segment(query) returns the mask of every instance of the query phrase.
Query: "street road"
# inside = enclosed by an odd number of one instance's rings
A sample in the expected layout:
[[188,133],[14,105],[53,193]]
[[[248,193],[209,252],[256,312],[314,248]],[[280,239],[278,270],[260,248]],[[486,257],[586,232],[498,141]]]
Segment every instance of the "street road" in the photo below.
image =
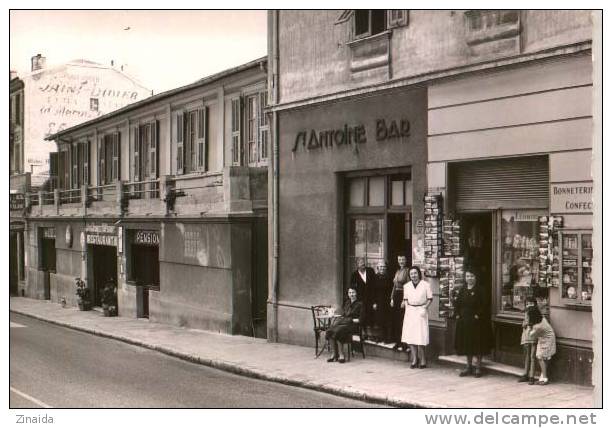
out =
[[10,408],[17,408],[156,408],[160,407],[177,408],[293,408],[330,408],[379,407],[371,404],[290,386],[243,377],[192,363],[139,347],[57,326],[19,315],[10,314]]

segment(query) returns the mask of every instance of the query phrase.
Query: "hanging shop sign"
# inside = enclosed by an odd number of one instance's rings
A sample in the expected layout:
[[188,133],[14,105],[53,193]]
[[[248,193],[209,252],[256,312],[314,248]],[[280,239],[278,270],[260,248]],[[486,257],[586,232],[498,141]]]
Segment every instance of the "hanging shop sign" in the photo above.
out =
[[593,191],[593,186],[592,182],[569,182],[565,183],[559,183],[551,184],[550,195],[550,211],[553,213],[592,213],[593,209],[592,197]]
[[86,243],[90,245],[117,246],[117,238],[115,235],[95,234],[90,234],[88,233],[86,237]]
[[47,228],[43,228],[43,238],[48,239],[55,239],[56,237],[56,232],[55,227],[45,227]]
[[157,231],[145,230],[138,230],[135,235],[134,239],[134,243],[140,245],[159,246],[159,235]]
[[379,118],[369,125],[359,124],[350,126],[347,124],[335,129],[319,130],[313,129],[301,131],[296,134],[292,151],[296,152],[300,146],[307,151],[325,148],[332,148],[335,146],[350,146],[368,143],[367,130],[371,129],[370,135],[374,135],[377,142],[397,140],[410,137],[410,121],[407,119],[387,119]]
[[21,210],[25,208],[25,195],[22,193],[13,193],[9,194],[9,204],[10,210]]
[[89,234],[89,233],[96,234],[115,234],[116,232],[116,227],[111,225],[103,224],[88,224],[85,229],[85,232]]

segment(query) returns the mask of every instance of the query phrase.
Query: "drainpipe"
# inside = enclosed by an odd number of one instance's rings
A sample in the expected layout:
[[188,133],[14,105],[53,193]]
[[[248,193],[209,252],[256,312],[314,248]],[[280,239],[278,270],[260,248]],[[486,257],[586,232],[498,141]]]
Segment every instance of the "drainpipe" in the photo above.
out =
[[[271,172],[272,178],[272,246],[271,271],[271,278],[269,294],[269,304],[272,306],[271,311],[271,319],[269,323],[269,331],[268,340],[274,342],[278,342],[278,305],[279,283],[278,278],[279,240],[279,225],[278,216],[279,206],[278,195],[279,191],[278,156],[279,152],[278,121],[278,112],[272,112],[273,137],[272,140],[272,165]],[[273,60],[268,65],[269,81],[271,96],[270,104],[275,106],[278,102],[278,85],[279,81],[278,74],[278,59],[279,55],[278,48],[278,35],[279,13],[277,10],[273,10],[269,16],[269,26],[272,30],[271,41],[272,46],[269,52],[273,52]]]

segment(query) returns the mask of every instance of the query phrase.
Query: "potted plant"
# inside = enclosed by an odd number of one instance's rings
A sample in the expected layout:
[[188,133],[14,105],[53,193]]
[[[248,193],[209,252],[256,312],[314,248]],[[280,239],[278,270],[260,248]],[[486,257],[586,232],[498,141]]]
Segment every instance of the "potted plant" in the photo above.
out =
[[76,294],[78,297],[78,304],[79,310],[84,311],[92,310],[91,309],[90,291],[85,282],[80,277],[75,278],[76,288]]
[[104,316],[117,316],[117,303],[116,288],[113,282],[109,281],[105,286],[102,292],[102,305]]

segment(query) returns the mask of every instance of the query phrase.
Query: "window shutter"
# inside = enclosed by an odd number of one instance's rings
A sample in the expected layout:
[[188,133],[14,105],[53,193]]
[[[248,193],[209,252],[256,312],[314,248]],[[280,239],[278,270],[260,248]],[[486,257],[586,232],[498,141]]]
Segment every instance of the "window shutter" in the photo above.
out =
[[82,184],[86,185],[87,187],[89,184],[89,174],[90,152],[90,140],[86,140],[84,144],[83,145],[84,152],[83,167],[83,171]]
[[78,154],[78,143],[74,143],[70,145],[71,153],[71,162],[72,166],[71,175],[71,188],[74,189],[78,188],[78,183],[79,179],[78,174],[79,159]]
[[503,208],[511,209],[516,208],[544,208],[548,206],[549,196],[549,169],[547,156],[532,156],[530,157],[473,161],[458,163],[450,167],[449,176],[457,210],[483,210]]
[[158,175],[158,131],[159,122],[156,120],[150,124],[150,163],[149,161],[150,179],[155,180]]
[[51,152],[50,155],[50,180],[49,182],[51,188],[47,189],[51,191],[58,187],[57,179],[58,180],[59,171],[58,167],[59,161],[58,163],[60,152]]
[[134,147],[133,156],[133,181],[140,181],[140,173],[139,175],[140,165],[139,160],[140,156],[139,131],[139,126],[135,126],[133,134],[133,143]]
[[408,25],[408,10],[387,10],[387,16],[388,28],[391,28]]
[[117,161],[116,176],[117,180],[121,180],[121,132],[117,132],[116,135],[116,149],[117,147],[116,156]]
[[235,165],[240,165],[242,157],[241,124],[241,98],[237,98],[232,100],[232,163]]
[[184,173],[184,117],[183,113],[178,113],[176,116],[176,131],[177,153],[177,174],[180,175]]
[[207,150],[207,115],[208,111],[206,106],[205,108],[198,109],[197,116],[197,152],[198,168],[207,171],[207,158],[206,154]]
[[105,141],[104,137],[99,137],[98,142],[98,185],[101,186],[105,184]]

